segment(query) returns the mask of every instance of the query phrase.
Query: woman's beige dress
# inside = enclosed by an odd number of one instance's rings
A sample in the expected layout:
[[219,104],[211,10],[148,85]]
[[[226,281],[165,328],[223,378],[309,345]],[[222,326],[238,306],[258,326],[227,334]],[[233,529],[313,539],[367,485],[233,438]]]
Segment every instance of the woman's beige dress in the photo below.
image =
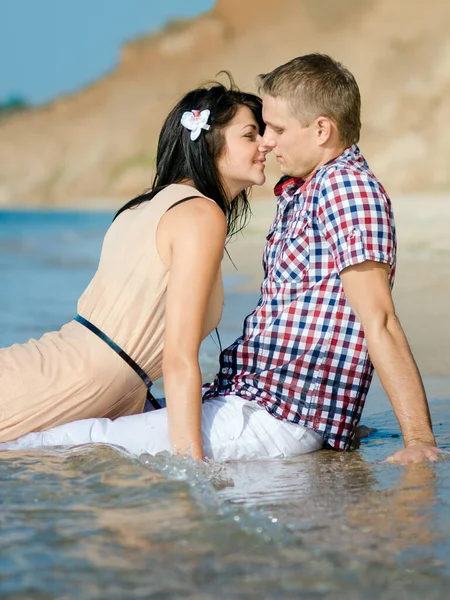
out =
[[[146,386],[130,366],[103,341],[77,321],[71,321],[58,331],[45,334],[41,339],[0,349],[0,441],[11,441],[29,432],[43,430],[74,420],[95,417],[117,417],[142,412],[146,396]],[[192,195],[203,196],[188,185],[171,185],[156,195],[153,199],[123,213],[113,222],[104,239],[98,270],[78,302],[78,313],[95,325],[131,356],[153,381],[161,377],[165,315],[166,292],[170,272],[159,256],[156,245],[156,232],[160,218],[175,202]],[[220,320],[223,304],[223,287],[220,271],[206,314],[204,336],[212,332]]]

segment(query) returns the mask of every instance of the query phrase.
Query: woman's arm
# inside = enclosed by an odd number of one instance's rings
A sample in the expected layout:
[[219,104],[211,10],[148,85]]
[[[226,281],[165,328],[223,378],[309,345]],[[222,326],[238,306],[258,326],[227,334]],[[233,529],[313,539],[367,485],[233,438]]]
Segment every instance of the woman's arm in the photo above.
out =
[[158,247],[167,252],[160,252],[163,259],[167,256],[170,270],[166,302],[166,326],[164,339],[163,370],[164,385],[168,412],[170,441],[174,452],[181,454],[188,452],[196,459],[203,459],[201,427],[201,373],[198,360],[199,348],[204,335],[205,316],[213,287],[218,277],[226,236],[226,219],[219,207],[210,200],[199,198],[182,204],[163,215],[158,230]]

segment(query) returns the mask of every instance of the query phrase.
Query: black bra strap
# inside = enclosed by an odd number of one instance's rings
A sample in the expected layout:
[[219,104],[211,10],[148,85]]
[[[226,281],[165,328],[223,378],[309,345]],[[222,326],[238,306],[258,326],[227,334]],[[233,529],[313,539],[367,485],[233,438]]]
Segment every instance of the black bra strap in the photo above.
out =
[[196,195],[194,196],[190,196],[182,199],[176,202],[168,208],[166,212],[170,211],[172,209],[178,205],[192,199],[199,198],[203,196]]

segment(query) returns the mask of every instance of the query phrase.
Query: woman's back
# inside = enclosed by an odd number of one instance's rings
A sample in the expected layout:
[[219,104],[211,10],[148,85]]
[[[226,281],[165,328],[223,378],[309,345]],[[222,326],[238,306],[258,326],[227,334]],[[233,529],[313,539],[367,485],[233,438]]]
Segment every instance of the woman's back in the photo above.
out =
[[[189,185],[170,185],[151,200],[120,214],[106,234],[98,270],[78,304],[78,313],[91,321],[128,353],[144,370],[149,369],[148,375],[153,379],[159,377],[165,319],[165,300],[169,271],[159,255],[156,244],[156,233],[160,219],[171,206],[180,200],[194,195],[203,196]],[[221,315],[223,293],[220,278],[210,303],[211,305],[206,325],[208,333],[216,327]]]

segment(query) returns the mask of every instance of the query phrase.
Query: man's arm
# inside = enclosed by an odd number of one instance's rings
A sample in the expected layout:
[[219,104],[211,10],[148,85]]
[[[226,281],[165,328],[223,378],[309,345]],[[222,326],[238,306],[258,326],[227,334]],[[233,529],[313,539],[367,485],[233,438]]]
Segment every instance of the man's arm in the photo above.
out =
[[346,297],[353,311],[363,327],[369,355],[382,384],[390,400],[401,429],[406,449],[398,451],[386,460],[403,464],[425,460],[437,460],[440,450],[436,447],[426,395],[421,378],[404,333],[396,315],[388,280],[390,265],[371,261],[367,261],[344,269],[340,275]]

